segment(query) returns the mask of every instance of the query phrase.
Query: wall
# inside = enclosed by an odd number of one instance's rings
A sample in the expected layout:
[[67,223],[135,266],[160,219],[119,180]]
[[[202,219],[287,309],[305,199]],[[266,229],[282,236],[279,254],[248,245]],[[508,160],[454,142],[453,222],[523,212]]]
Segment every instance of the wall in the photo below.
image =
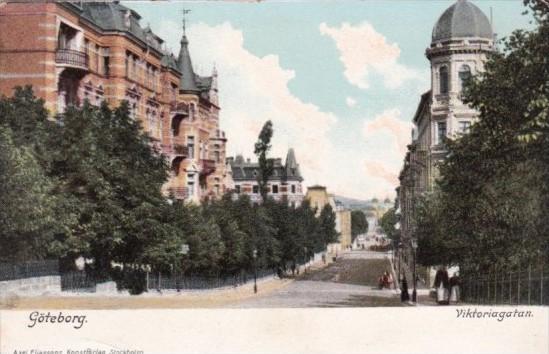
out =
[[49,293],[57,293],[61,292],[61,276],[45,276],[43,277],[27,278],[0,282],[0,297],[14,294],[19,295],[19,294],[30,295],[41,295]]

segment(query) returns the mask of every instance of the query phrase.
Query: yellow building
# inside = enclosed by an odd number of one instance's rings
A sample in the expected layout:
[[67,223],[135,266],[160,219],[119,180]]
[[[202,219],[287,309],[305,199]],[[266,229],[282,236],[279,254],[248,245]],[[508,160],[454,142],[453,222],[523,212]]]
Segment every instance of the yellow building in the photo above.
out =
[[336,231],[339,233],[338,242],[336,243],[329,244],[327,248],[328,253],[336,254],[350,247],[352,242],[351,229],[351,211],[343,207],[342,204],[336,201],[334,195],[328,193],[326,187],[318,185],[308,187],[305,199],[309,201],[311,208],[316,209],[316,215],[319,216],[321,211],[325,205],[330,205],[335,213],[336,217]]

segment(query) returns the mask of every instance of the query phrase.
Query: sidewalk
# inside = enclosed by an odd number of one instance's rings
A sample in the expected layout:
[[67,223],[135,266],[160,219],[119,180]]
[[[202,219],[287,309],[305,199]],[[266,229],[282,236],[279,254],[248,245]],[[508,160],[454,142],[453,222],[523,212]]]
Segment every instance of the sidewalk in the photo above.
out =
[[[426,287],[422,281],[418,280],[416,286],[417,301],[414,305],[411,301],[407,303],[412,306],[432,306],[437,305],[435,300],[430,297],[430,289]],[[404,273],[408,282],[408,289],[411,299],[413,288],[413,283],[409,280],[413,279],[413,274],[404,262],[401,262],[400,267],[401,265],[400,276],[402,277]],[[393,278],[397,279],[398,276],[395,270],[398,266],[398,262],[395,266],[392,261],[392,251],[388,251],[386,256],[391,264],[391,269],[393,274]],[[400,296],[401,291],[399,282],[395,280],[395,287],[394,292]]]

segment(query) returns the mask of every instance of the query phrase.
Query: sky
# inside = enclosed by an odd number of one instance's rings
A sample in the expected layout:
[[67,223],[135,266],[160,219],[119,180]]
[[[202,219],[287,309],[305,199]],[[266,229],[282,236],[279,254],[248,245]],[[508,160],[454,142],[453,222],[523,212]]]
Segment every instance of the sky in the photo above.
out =
[[[402,161],[411,138],[411,121],[422,93],[430,88],[429,63],[424,54],[430,43],[432,29],[439,17],[454,1],[433,0],[335,1],[285,1],[240,2],[236,1],[123,2],[142,16],[141,26],[150,25],[153,31],[166,41],[166,45],[177,55],[182,32],[182,9],[190,9],[187,19],[187,35],[194,68],[197,73],[209,76],[215,64],[219,74],[220,124],[228,136],[227,156],[238,154],[253,158],[253,146],[265,121],[272,120],[274,128],[272,157],[285,157],[289,147],[294,148],[306,186],[318,184],[325,185],[330,193],[360,199],[394,197]],[[525,9],[520,0],[472,0],[488,17],[492,8],[494,30],[499,38],[507,36],[515,29],[531,27],[529,16],[522,14]]]

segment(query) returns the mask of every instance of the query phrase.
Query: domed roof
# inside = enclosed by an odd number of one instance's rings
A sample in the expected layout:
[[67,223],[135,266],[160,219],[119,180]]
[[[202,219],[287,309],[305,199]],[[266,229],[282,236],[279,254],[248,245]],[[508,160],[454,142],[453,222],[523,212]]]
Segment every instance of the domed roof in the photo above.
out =
[[459,0],[451,6],[441,15],[433,29],[432,38],[433,42],[441,40],[453,38],[474,37],[478,37],[493,40],[493,35],[491,26],[487,17],[477,6],[466,0]]

